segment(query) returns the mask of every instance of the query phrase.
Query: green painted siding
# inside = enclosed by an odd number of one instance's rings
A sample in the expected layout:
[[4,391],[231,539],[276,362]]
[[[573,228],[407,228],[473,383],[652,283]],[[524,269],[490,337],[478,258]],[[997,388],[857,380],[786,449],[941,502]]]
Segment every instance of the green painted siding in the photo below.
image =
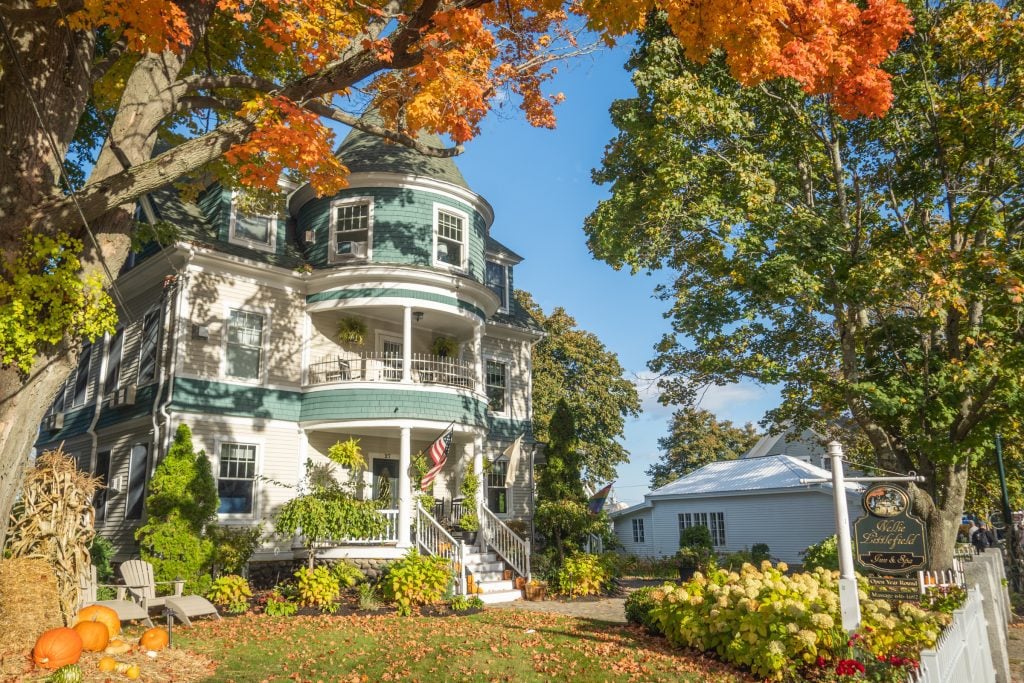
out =
[[313,303],[322,301],[339,300],[373,297],[382,298],[392,297],[399,298],[409,298],[440,303],[452,306],[471,313],[482,319],[486,317],[482,310],[466,302],[453,297],[415,290],[396,288],[360,288],[356,289],[333,290],[307,295],[307,303]]
[[221,184],[215,184],[203,191],[198,198],[197,203],[209,222],[216,230],[217,239],[227,242],[229,237],[230,201],[230,192],[225,191]]
[[41,432],[35,446],[39,450],[55,447],[62,441],[86,432],[92,420],[96,405],[91,404],[79,409],[65,412],[63,425],[62,429],[55,432]]
[[328,259],[329,223],[330,202],[348,197],[374,196],[373,249],[373,262],[406,265],[432,266],[433,225],[433,203],[450,206],[469,215],[469,276],[478,281],[483,281],[486,225],[483,217],[466,204],[428,191],[392,188],[356,188],[340,192],[332,197],[314,200],[303,206],[298,217],[299,231],[314,230],[316,243],[308,249],[308,256],[311,263],[319,267],[332,267]]
[[489,416],[489,429],[488,438],[491,440],[511,441],[520,436],[525,434],[524,443],[534,443],[532,421],[516,420]]
[[97,422],[97,430],[105,428],[119,423],[138,418],[151,413],[156,393],[156,384],[150,384],[137,389],[135,405],[112,408],[105,406]]
[[175,377],[172,410],[269,419],[298,421],[301,411],[302,393],[269,389],[263,387],[228,384],[219,382]]
[[309,421],[390,418],[427,419],[483,426],[487,424],[486,403],[477,399],[439,392],[401,390],[385,388],[344,388],[306,393],[286,391],[182,378],[175,378],[173,408],[179,411],[292,421]]

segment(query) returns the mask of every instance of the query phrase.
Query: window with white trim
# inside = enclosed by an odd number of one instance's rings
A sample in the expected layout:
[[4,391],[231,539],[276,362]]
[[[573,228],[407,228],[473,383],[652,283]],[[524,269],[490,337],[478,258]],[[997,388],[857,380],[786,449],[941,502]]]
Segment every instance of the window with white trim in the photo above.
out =
[[368,258],[372,236],[373,208],[373,198],[360,197],[334,201],[331,206],[331,260],[343,260],[353,258]]
[[435,212],[435,265],[440,265],[458,268],[465,268],[467,226],[468,218],[465,214],[446,208],[438,207]]
[[633,543],[645,543],[644,520],[639,518],[637,518],[632,520]]
[[262,363],[265,317],[261,314],[235,309],[230,309],[225,354],[225,374],[230,377],[259,380],[262,375]]
[[678,513],[678,521],[680,535],[685,529],[696,526],[704,526],[710,530],[713,545],[718,546],[724,546],[726,542],[724,516],[724,512],[714,512],[710,513],[704,512]]
[[509,309],[508,267],[502,264],[491,261],[486,262],[485,282],[486,286],[494,292],[499,297],[499,309],[505,311]]
[[239,210],[233,201],[231,212],[229,235],[229,242],[264,251],[275,251],[276,247],[277,217],[272,216],[264,216],[246,213]]
[[257,446],[253,444],[229,443],[221,443],[218,467],[218,494],[220,502],[218,514],[252,516],[255,509],[255,497]]
[[487,358],[485,368],[486,389],[489,410],[494,413],[507,413],[507,404],[508,372],[506,363]]
[[492,463],[486,477],[487,487],[487,508],[498,515],[506,515],[509,511],[509,491],[506,485],[508,466],[508,460],[499,460]]

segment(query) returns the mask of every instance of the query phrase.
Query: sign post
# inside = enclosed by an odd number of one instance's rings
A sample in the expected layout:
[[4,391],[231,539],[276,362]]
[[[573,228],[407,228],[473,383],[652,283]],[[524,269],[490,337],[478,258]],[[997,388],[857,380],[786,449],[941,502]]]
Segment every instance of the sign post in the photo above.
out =
[[857,584],[854,569],[854,559],[850,531],[850,525],[845,486],[845,482],[893,482],[897,481],[922,482],[924,477],[914,476],[880,477],[857,477],[845,478],[843,470],[843,452],[841,442],[833,441],[828,444],[828,452],[831,459],[831,479],[800,479],[801,484],[832,483],[836,521],[837,545],[840,572],[839,591],[842,625],[847,632],[852,632],[860,626],[861,618]]

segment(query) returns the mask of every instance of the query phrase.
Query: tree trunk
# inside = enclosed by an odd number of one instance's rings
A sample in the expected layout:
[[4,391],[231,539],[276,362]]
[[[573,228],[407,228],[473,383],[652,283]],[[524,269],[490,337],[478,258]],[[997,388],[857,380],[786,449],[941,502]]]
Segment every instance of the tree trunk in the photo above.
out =
[[940,494],[941,498],[937,500],[921,488],[912,487],[915,513],[924,520],[928,537],[928,569],[935,570],[951,569],[957,534],[959,529],[967,486],[968,470],[967,465],[955,466],[936,467],[932,476],[935,481],[924,483],[928,488]]

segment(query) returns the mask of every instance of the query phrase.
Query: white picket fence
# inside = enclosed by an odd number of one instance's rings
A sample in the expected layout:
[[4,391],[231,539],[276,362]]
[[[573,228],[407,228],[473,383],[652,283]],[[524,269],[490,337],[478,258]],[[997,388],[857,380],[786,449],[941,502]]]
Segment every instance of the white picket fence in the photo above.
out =
[[954,611],[951,624],[941,634],[934,649],[921,651],[919,669],[908,677],[908,683],[995,683],[995,672],[993,668],[980,590],[976,588],[969,590],[964,606]]

